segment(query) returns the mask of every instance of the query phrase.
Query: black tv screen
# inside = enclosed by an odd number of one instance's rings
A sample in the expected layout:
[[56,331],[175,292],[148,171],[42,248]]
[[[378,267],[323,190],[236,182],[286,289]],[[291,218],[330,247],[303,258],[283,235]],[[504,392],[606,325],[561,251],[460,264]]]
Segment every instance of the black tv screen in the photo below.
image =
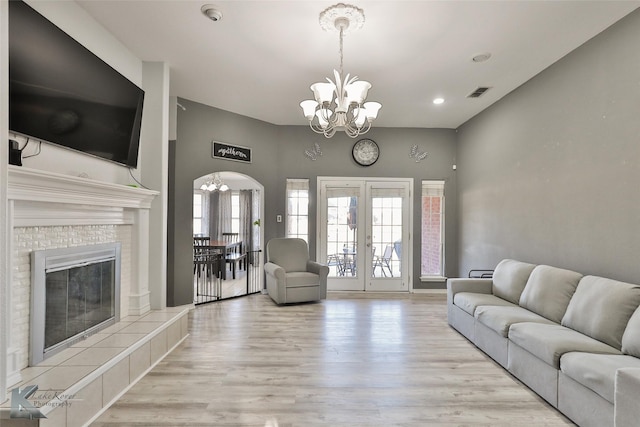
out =
[[9,1],[9,129],[18,134],[77,150],[135,168],[137,163],[144,91],[126,78],[25,3],[21,1]]

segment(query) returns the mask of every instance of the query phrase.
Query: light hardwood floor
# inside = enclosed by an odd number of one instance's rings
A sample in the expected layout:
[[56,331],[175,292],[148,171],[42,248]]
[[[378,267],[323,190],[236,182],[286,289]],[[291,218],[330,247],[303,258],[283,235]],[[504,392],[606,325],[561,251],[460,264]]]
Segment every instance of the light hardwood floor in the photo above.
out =
[[573,424],[448,326],[446,319],[446,296],[442,294],[366,294],[332,293],[327,300],[317,303],[277,307],[266,295],[257,295],[199,306],[190,315],[190,337],[99,418],[92,426],[262,426],[297,427],[334,426],[370,427],[385,426],[564,426]]

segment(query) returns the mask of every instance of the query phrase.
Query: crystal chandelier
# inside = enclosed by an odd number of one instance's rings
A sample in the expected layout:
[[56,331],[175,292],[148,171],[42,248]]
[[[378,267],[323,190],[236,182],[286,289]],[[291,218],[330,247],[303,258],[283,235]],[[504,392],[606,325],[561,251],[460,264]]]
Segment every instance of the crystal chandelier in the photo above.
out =
[[213,174],[214,175],[209,176],[207,180],[201,185],[200,189],[204,191],[210,191],[210,192],[218,190],[223,192],[228,190],[229,188],[222,180],[217,172]]
[[357,76],[352,77],[348,74],[344,78],[343,69],[343,37],[349,31],[356,30],[362,28],[365,19],[363,10],[354,6],[341,3],[330,7],[320,13],[319,21],[322,28],[326,31],[339,31],[340,72],[334,70],[334,80],[327,78],[328,83],[321,82],[312,84],[310,88],[314,94],[315,100],[305,100],[300,103],[304,115],[309,121],[309,125],[314,132],[324,134],[326,138],[331,138],[337,130],[344,131],[349,137],[354,138],[369,131],[371,124],[376,118],[379,110],[382,106],[377,102],[364,102],[371,85],[368,81],[358,80]]

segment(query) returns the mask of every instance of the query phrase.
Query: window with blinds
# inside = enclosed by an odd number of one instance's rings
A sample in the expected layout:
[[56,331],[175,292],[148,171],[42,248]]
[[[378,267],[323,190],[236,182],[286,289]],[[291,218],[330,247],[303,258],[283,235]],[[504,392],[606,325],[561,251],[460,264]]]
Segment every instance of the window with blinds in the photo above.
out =
[[422,197],[421,201],[422,205],[421,244],[421,277],[444,277],[444,223],[445,219],[444,214],[444,191],[445,181],[439,180],[422,180]]
[[287,179],[286,186],[287,212],[286,219],[287,237],[294,237],[301,238],[308,242],[308,218],[309,196],[309,179]]

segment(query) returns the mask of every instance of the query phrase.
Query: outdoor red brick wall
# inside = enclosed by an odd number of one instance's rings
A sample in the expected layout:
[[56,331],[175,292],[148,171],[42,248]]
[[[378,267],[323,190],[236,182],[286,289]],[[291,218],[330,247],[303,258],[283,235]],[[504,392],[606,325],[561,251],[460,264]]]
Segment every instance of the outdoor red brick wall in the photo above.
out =
[[422,198],[422,232],[421,275],[444,275],[441,270],[442,262],[441,255],[442,213],[441,205],[442,199],[440,196],[426,196]]

